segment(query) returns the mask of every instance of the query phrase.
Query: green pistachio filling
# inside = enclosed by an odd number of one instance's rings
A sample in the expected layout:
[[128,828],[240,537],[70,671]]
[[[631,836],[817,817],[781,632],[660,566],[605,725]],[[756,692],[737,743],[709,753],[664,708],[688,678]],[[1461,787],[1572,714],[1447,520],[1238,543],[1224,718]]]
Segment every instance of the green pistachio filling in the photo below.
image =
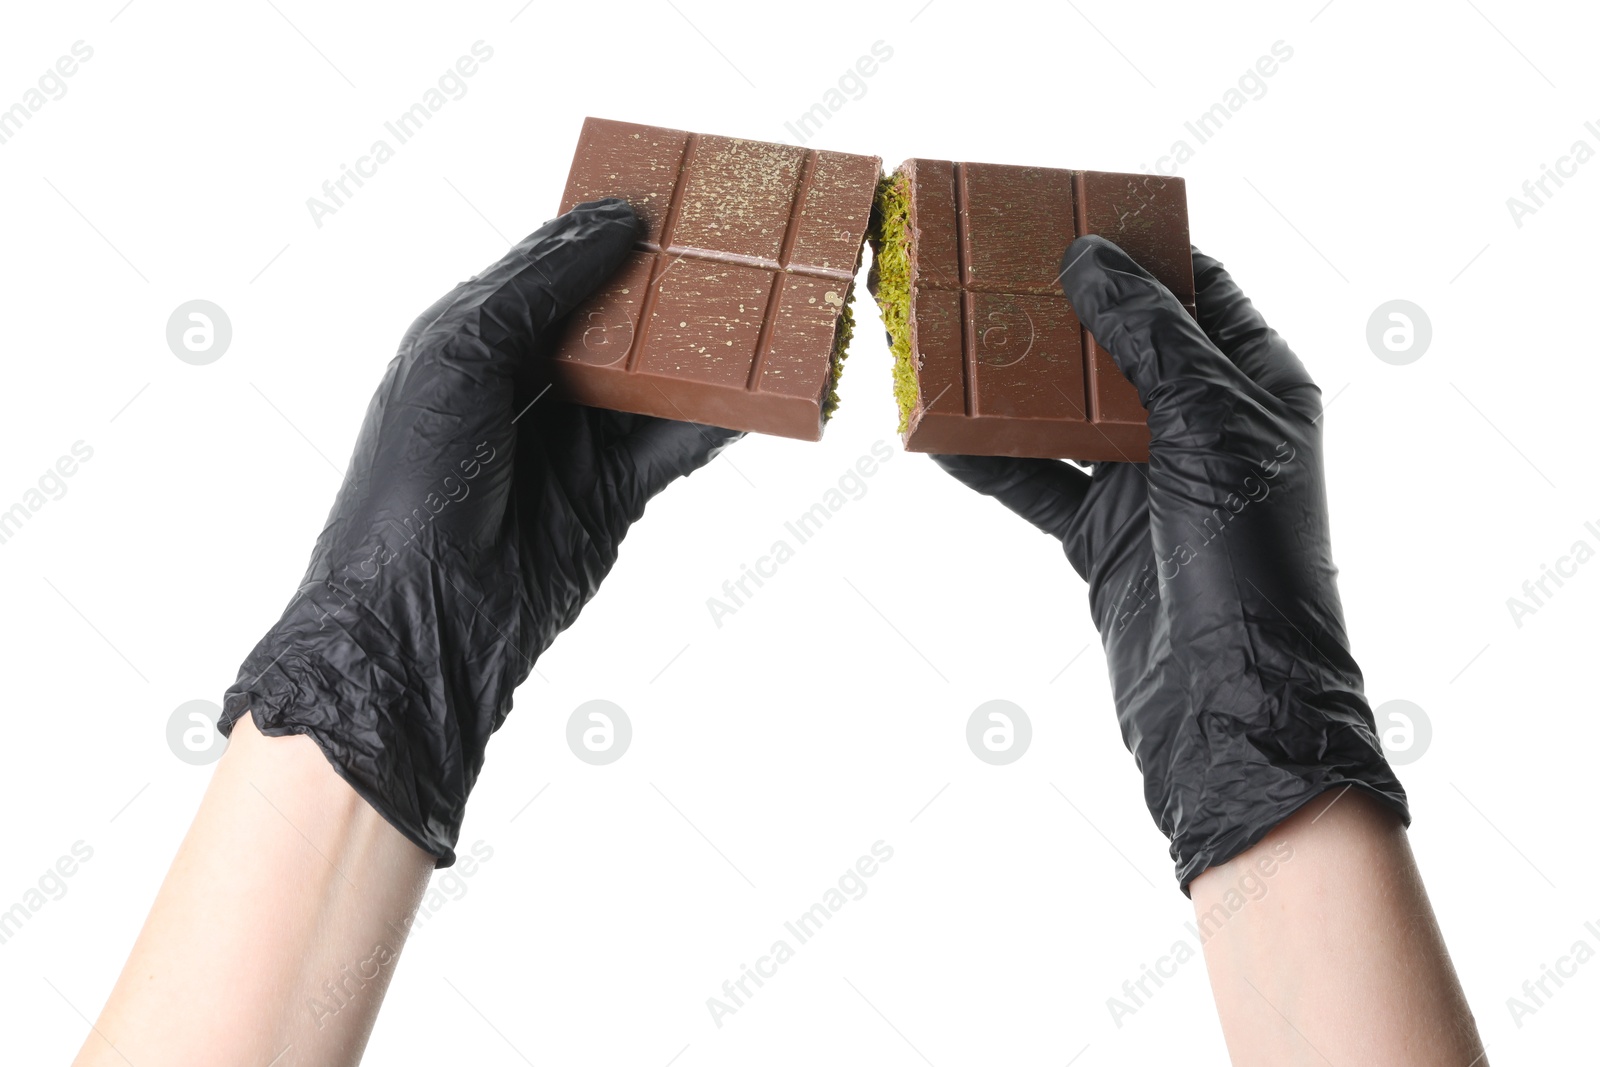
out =
[[874,269],[877,277],[876,298],[882,320],[889,335],[891,352],[894,360],[893,375],[894,391],[899,411],[899,433],[907,430],[918,400],[918,386],[910,333],[911,286],[910,271],[911,234],[909,181],[898,171],[879,180],[869,232],[874,253]]

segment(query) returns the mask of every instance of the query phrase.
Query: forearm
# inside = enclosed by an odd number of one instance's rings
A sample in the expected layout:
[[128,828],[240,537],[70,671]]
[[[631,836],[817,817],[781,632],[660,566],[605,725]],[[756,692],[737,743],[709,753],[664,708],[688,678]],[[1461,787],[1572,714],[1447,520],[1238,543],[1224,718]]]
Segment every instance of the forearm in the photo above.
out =
[[264,738],[247,718],[238,724],[117,984],[77,1060],[78,1065],[261,1063],[282,1067],[357,1063],[435,861],[390,826],[338,776],[312,742],[303,737]]
[[1356,789],[1326,792],[1279,825],[1258,844],[1228,862],[1208,869],[1192,882],[1191,890],[1214,995],[1233,1064],[1245,1066],[1341,1063],[1403,1064],[1412,1067],[1487,1067],[1476,1026],[1452,966],[1402,825],[1393,811]]

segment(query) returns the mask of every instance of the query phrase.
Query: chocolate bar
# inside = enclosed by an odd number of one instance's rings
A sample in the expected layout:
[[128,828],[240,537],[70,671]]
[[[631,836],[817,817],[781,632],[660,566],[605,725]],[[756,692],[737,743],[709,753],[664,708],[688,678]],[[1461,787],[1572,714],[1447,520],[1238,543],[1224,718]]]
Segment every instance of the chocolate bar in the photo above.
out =
[[1063,252],[1079,234],[1100,234],[1123,248],[1195,313],[1184,182],[1174,177],[912,159],[879,184],[872,228],[875,292],[890,338],[904,446],[911,451],[1142,462],[1148,459],[1149,428],[1136,391],[1080,323],[1058,282]]
[[634,250],[605,287],[572,313],[552,352],[554,395],[588,405],[816,441],[837,402],[836,388],[852,326],[853,279],[860,263],[881,159],[591,118],[584,123],[560,210],[597,198],[622,197],[637,211],[642,224]]

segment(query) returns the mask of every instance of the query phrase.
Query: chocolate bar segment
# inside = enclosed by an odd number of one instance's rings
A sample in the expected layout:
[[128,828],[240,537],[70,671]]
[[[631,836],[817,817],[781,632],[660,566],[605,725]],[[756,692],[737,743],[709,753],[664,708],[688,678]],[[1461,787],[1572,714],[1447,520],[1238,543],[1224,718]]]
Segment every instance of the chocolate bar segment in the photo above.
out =
[[1183,180],[1157,176],[911,159],[879,185],[871,234],[878,299],[896,360],[895,379],[904,446],[911,451],[1144,462],[1148,459],[1149,428],[1137,392],[1083,327],[1061,289],[1058,276],[1062,254],[1077,236],[1095,232],[1118,244],[1166,286],[1193,315],[1194,291]]
[[882,162],[875,158],[590,118],[584,124],[560,210],[605,197],[625,198],[643,220],[634,252],[607,285],[571,314],[551,353],[554,395],[588,405],[816,441],[836,400],[835,388],[851,328],[850,303]]

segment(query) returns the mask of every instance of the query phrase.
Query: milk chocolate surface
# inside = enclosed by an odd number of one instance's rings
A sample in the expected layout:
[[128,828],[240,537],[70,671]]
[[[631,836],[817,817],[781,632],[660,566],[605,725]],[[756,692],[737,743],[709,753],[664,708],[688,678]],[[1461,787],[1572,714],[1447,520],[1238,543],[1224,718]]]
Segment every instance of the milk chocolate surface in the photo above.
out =
[[853,279],[861,256],[881,159],[592,118],[584,123],[560,210],[599,198],[623,197],[643,222],[633,252],[607,285],[571,314],[553,352],[554,395],[594,406],[809,440],[819,440],[848,338]]
[[1083,461],[1146,461],[1149,455],[1146,416],[1136,391],[1078,320],[1057,279],[1064,251],[1079,234],[1099,234],[1119,245],[1195,312],[1184,181],[1171,177],[911,159],[893,175],[910,220],[903,230],[909,264],[910,373],[915,377],[914,401],[905,406],[904,447],[923,452],[1067,458]]

